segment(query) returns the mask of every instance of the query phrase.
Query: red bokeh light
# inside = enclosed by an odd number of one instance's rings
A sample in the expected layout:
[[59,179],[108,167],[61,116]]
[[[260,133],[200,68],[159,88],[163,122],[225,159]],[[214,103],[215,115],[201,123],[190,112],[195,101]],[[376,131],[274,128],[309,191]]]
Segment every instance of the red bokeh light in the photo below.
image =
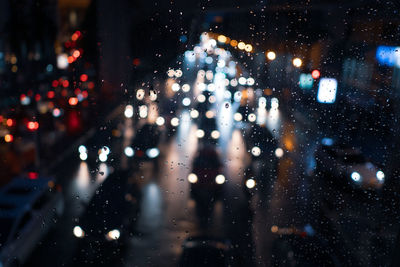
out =
[[27,123],[27,127],[30,131],[34,131],[38,129],[39,128],[39,124],[38,122],[30,121]]
[[71,36],[71,40],[74,41],[76,41],[79,37],[80,36],[76,33],[75,33]]
[[91,89],[93,89],[95,85],[94,82],[89,82],[88,84],[88,88]]
[[74,58],[78,58],[81,54],[79,50],[75,50],[72,55]]
[[38,177],[38,173],[36,172],[28,172],[28,178],[31,179],[37,179]]
[[133,65],[137,66],[141,64],[139,63],[141,63],[139,58],[135,58],[134,60],[133,58]]
[[41,97],[41,95],[40,94],[36,94],[35,97],[35,98],[36,101],[40,101]]
[[68,59],[68,63],[70,64],[74,62],[75,60],[76,59],[72,56],[69,56]]
[[318,70],[313,70],[311,74],[314,79],[318,79],[320,76],[320,71]]
[[7,119],[6,124],[8,127],[12,127],[14,124],[14,123],[13,119],[9,119],[11,118]]
[[50,99],[54,98],[55,96],[55,92],[53,91],[48,91],[47,93],[47,97]]
[[55,87],[56,87],[60,84],[59,83],[57,80],[53,80],[52,82],[52,86]]
[[78,98],[76,97],[70,97],[68,103],[72,106],[74,106],[78,104]]
[[86,82],[88,79],[88,75],[87,74],[83,74],[80,76],[80,79],[82,82]]
[[69,81],[68,80],[64,80],[62,83],[63,87],[67,88],[69,85]]

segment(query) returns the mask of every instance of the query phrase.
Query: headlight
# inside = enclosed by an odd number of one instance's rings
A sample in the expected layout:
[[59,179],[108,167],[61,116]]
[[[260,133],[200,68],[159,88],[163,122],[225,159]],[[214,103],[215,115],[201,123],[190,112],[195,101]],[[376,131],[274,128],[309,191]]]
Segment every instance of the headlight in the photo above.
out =
[[361,179],[361,175],[357,172],[352,172],[351,175],[351,179],[356,182],[359,182]]
[[124,114],[126,118],[130,118],[132,117],[134,113],[133,106],[131,105],[127,105],[125,109]]
[[120,231],[116,229],[109,231],[106,236],[106,239],[110,241],[112,240],[116,240],[119,239],[120,235]]
[[142,89],[138,89],[136,93],[136,96],[137,100],[143,100],[145,95],[145,91]]
[[284,152],[282,148],[277,148],[275,151],[275,156],[279,158],[281,158],[283,156]]
[[254,146],[251,151],[252,155],[256,157],[260,156],[261,152],[261,149],[259,147],[255,146]]
[[191,103],[191,102],[190,98],[186,97],[182,100],[182,104],[185,106],[189,106]]
[[256,115],[253,113],[252,113],[248,115],[248,120],[251,122],[255,122],[256,120]]
[[83,238],[85,234],[81,227],[79,226],[75,226],[73,229],[73,233],[75,237],[79,238]]
[[205,133],[202,129],[198,129],[196,132],[196,136],[199,138],[203,138],[205,134]]
[[182,85],[182,91],[185,92],[189,92],[190,90],[190,85],[189,84],[186,84]]
[[192,173],[191,172],[188,176],[188,181],[191,183],[196,183],[198,180],[198,178],[196,174]]
[[132,147],[128,146],[124,149],[124,152],[127,157],[131,157],[134,156],[134,149],[133,151]]
[[165,119],[164,118],[160,116],[160,118],[159,116],[156,120],[156,124],[159,126],[160,126],[164,125],[165,121]]
[[234,116],[234,120],[240,122],[238,121],[242,121],[243,117],[242,114],[238,113],[235,113]]
[[84,145],[80,145],[78,149],[79,153],[87,153],[87,149]]
[[81,152],[79,156],[82,161],[85,161],[88,157],[87,153],[86,152],[82,152],[82,154]]
[[159,154],[160,152],[158,148],[150,148],[152,149],[148,149],[147,148],[146,153],[149,158],[156,158]]
[[213,130],[211,133],[211,137],[214,139],[218,139],[220,136],[220,132],[217,130]]
[[201,103],[205,102],[206,98],[203,94],[201,94],[197,97],[197,101]]
[[171,119],[171,125],[175,127],[177,127],[179,124],[179,119],[175,117]]
[[216,176],[215,181],[217,184],[222,184],[224,183],[226,179],[225,179],[224,175],[220,174]]
[[377,170],[376,177],[378,180],[378,181],[382,182],[384,180],[385,176],[384,172],[379,170],[378,172]]
[[212,110],[208,110],[205,114],[205,116],[209,119],[213,118],[215,115],[213,111]]
[[211,97],[210,95],[208,99],[209,103],[213,104],[214,102],[215,104],[216,99],[214,95],[211,95]]
[[193,109],[190,113],[191,118],[195,119],[199,117],[199,112],[195,109]]
[[246,187],[250,189],[254,188],[256,184],[255,180],[253,179],[248,179],[246,182]]
[[99,159],[102,163],[103,162],[107,161],[108,157],[106,153],[102,152],[104,153],[100,153],[99,155]]

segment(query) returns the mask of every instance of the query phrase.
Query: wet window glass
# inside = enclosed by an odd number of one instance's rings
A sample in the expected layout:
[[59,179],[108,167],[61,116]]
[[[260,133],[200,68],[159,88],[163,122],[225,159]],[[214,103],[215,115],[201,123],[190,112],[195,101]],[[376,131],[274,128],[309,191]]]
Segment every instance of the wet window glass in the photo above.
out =
[[400,50],[400,5],[396,1],[292,0],[213,0],[203,1],[181,0],[162,1],[98,0],[5,0],[0,2],[0,266],[111,266],[115,267],[138,266],[247,266],[400,266],[400,155]]

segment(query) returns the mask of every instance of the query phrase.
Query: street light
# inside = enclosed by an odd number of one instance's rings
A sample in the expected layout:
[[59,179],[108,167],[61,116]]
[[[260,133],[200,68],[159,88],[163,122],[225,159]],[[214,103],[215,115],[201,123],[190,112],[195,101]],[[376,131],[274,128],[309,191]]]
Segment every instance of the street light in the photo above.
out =
[[246,44],[244,49],[245,49],[246,52],[251,52],[253,48],[252,49],[252,45],[248,44]]
[[276,58],[276,53],[272,51],[270,51],[266,53],[267,58],[272,61],[273,60]]
[[295,67],[299,68],[302,64],[302,60],[299,58],[294,58],[292,62]]
[[240,42],[238,43],[238,47],[240,50],[244,50],[246,45],[244,42]]

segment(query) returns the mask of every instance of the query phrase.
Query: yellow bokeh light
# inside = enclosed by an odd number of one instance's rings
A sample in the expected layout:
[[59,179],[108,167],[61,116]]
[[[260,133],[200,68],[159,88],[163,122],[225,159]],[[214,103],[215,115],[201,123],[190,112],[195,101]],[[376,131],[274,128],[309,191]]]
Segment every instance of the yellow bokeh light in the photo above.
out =
[[295,67],[300,67],[302,64],[302,60],[299,58],[294,58],[292,62]]
[[246,50],[244,51],[251,52],[253,48],[252,45],[248,44],[246,44],[244,49]]
[[274,60],[276,57],[276,56],[275,52],[271,51],[270,51],[266,53],[267,58],[270,60]]
[[226,36],[222,35],[219,35],[217,39],[219,42],[224,43],[228,40],[227,39]]

